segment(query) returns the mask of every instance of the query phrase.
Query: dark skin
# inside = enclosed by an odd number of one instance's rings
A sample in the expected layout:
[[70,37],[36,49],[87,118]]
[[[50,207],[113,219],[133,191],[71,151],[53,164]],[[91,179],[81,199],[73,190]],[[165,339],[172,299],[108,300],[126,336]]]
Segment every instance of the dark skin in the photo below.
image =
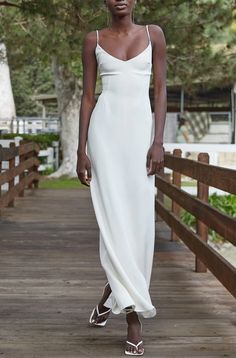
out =
[[[105,28],[99,32],[99,44],[108,52],[119,59],[126,60],[135,56],[145,49],[147,45],[147,37],[145,33],[146,29],[142,26],[132,23],[132,13],[135,1],[133,0],[106,0],[105,3],[111,13],[112,19],[112,23],[111,28]],[[158,174],[164,165],[164,159],[163,136],[166,111],[166,47],[165,38],[162,29],[156,25],[149,25],[149,30],[152,44],[153,54],[154,103],[155,121],[155,134],[153,142],[147,153],[147,159],[146,163],[147,171],[147,175],[153,175]],[[83,92],[80,113],[79,144],[77,155],[77,172],[80,182],[86,186],[90,186],[91,176],[91,165],[90,160],[85,151],[88,130],[91,113],[95,105],[95,90],[97,74],[97,63],[95,55],[96,39],[96,32],[92,31],[87,34],[84,39],[82,52],[83,70]],[[116,7],[117,4],[127,4],[124,10],[118,11]]]
[[[113,56],[121,60],[126,61],[136,56],[146,48],[148,44],[147,32],[144,26],[134,24],[132,21],[132,14],[136,1],[134,0],[105,0],[104,2],[111,14],[112,23],[110,28],[105,28],[99,31],[99,45],[106,51]],[[166,113],[167,102],[166,95],[166,44],[164,34],[161,28],[157,25],[153,25],[148,26],[152,45],[152,63],[154,87],[155,132],[153,141],[147,153],[146,162],[147,175],[154,175],[159,173],[164,165],[164,159],[163,136]],[[96,31],[88,32],[84,39],[82,51],[83,73],[83,92],[80,113],[79,140],[79,144],[77,152],[77,172],[80,182],[86,186],[90,186],[91,176],[91,163],[89,158],[85,151],[90,117],[95,105],[95,92],[97,73],[97,63],[95,54],[95,50],[97,42],[96,35]],[[136,312],[127,314],[128,332],[128,340],[136,344],[141,338],[140,322]],[[100,302],[99,307],[101,312],[107,310],[107,307],[103,306],[104,298]],[[136,348],[126,345],[131,352]],[[125,6],[118,8],[117,5],[125,5]],[[98,319],[105,319],[108,317],[102,317]],[[141,344],[139,350],[143,350]]]

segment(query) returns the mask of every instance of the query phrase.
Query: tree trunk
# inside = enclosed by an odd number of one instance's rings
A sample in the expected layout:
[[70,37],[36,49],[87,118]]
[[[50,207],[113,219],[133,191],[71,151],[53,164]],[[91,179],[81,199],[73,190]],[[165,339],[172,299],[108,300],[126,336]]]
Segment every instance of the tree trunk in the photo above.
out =
[[6,48],[4,43],[0,42],[0,130],[4,130],[11,133],[13,126],[13,121],[16,117],[15,106],[12,90],[10,75],[9,66],[8,67]]
[[55,86],[58,102],[59,117],[61,121],[61,131],[60,135],[62,155],[62,162],[57,171],[48,176],[50,178],[56,178],[65,175],[71,177],[77,177],[76,169],[79,128],[79,115],[82,91],[77,78],[64,66],[59,64],[57,58],[53,58],[52,65],[55,81]]

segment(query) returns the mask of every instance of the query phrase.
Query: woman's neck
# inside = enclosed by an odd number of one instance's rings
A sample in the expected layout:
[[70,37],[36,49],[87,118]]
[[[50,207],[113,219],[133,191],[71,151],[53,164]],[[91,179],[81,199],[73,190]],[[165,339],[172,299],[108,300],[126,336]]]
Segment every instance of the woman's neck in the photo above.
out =
[[112,22],[110,28],[118,33],[126,33],[133,28],[135,24],[134,24],[129,16],[124,16],[122,17],[114,17],[112,18]]

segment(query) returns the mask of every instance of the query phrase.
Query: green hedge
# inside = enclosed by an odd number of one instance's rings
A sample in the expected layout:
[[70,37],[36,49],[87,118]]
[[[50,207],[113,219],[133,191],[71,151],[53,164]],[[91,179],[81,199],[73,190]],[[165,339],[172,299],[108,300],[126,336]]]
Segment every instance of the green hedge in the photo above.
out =
[[[236,196],[234,195],[229,194],[225,195],[217,195],[217,193],[213,193],[213,194],[209,196],[209,204],[232,217],[236,217]],[[192,228],[196,231],[196,218],[191,214],[184,209],[182,209],[181,214],[181,218],[185,224]],[[219,242],[225,242],[224,238],[213,230],[209,228],[209,235],[212,240]]]
[[0,139],[10,139],[14,138],[18,136],[22,137],[23,140],[26,141],[32,142],[33,141],[39,144],[41,149],[46,149],[51,146],[53,141],[59,141],[60,137],[59,134],[53,133],[32,134],[21,134],[11,133],[8,133],[0,135]]

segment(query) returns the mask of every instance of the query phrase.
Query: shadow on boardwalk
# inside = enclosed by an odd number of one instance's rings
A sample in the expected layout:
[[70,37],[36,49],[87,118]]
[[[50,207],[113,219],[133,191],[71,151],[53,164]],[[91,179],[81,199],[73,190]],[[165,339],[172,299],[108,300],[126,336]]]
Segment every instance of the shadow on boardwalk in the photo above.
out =
[[[19,358],[60,358],[91,357],[104,358],[122,357],[126,331],[125,315],[111,315],[106,328],[90,328],[87,323],[91,310],[98,300],[105,281],[105,275],[100,265],[98,247],[98,229],[88,189],[74,190],[53,190],[39,189],[35,191],[26,191],[24,198],[17,199],[15,208],[4,208],[0,224],[0,351],[0,357]],[[157,222],[156,245],[151,286],[150,290],[153,302],[159,312],[153,319],[143,319],[143,335],[146,351],[145,356],[154,358],[236,357],[236,303],[234,298],[214,277],[211,273],[194,273],[194,255],[180,242],[170,242],[170,232],[163,222]]]

